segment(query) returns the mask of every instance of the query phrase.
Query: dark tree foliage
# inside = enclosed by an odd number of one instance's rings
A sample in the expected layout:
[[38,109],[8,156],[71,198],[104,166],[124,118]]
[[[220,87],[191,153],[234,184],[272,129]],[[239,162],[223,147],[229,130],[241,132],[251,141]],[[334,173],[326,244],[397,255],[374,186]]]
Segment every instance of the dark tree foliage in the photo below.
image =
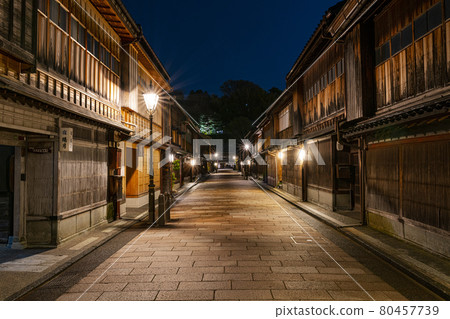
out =
[[251,129],[251,123],[283,92],[275,87],[267,91],[255,84],[249,81],[239,80],[228,80],[220,88],[223,96],[211,95],[206,92],[201,90],[193,91],[186,97],[180,92],[174,92],[177,99],[199,123],[203,132],[209,135],[215,136],[219,138],[234,138],[239,139],[244,137],[247,132]]

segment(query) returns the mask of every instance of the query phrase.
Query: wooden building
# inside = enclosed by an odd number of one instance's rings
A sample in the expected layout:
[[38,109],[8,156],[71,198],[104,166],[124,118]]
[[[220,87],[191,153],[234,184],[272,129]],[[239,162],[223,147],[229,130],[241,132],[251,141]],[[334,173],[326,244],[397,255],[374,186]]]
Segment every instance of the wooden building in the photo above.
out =
[[[255,123],[254,140],[258,135],[267,140],[263,152],[270,154],[271,148],[287,160],[280,170],[276,165],[275,156],[269,157],[266,180],[269,184],[280,187],[302,199],[332,210],[359,212],[363,223],[397,237],[414,242],[436,252],[449,256],[449,248],[445,245],[449,237],[450,203],[448,199],[450,176],[448,166],[450,122],[449,118],[450,34],[450,0],[409,1],[403,0],[379,1],[358,1],[349,0],[340,2],[328,10],[286,78],[287,87],[280,98],[263,113]],[[268,142],[270,138],[296,139],[296,146],[276,148]],[[289,113],[289,124],[280,125]],[[305,155],[303,162],[297,157]]]
[[[0,244],[8,243],[11,247],[54,246],[80,233],[125,214],[127,207],[138,207],[147,202],[149,157],[148,137],[149,117],[142,94],[152,91],[160,94],[160,101],[154,116],[154,130],[159,136],[156,142],[161,144],[154,152],[153,163],[156,189],[171,190],[170,163],[160,167],[160,161],[171,154],[165,154],[172,143],[170,137],[175,137],[172,127],[177,128],[179,136],[188,130],[185,124],[192,122],[187,113],[171,118],[181,107],[170,99],[170,77],[144,37],[141,29],[134,21],[120,0],[6,0],[0,2]],[[189,146],[179,145],[181,151],[185,151]]]

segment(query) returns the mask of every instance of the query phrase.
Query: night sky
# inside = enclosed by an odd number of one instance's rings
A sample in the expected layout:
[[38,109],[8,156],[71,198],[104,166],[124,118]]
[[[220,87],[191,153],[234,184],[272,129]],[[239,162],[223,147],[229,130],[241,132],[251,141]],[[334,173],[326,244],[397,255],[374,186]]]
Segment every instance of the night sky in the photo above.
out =
[[202,89],[211,93],[220,94],[220,85],[227,80],[249,80],[259,85],[266,90],[272,87],[285,88],[285,77],[328,8],[335,4],[339,0],[261,0],[257,1],[235,0],[194,0],[190,1],[176,0],[155,1],[129,0],[122,0],[137,23],[142,25],[146,38],[170,75],[174,89],[181,89],[186,95],[192,90]]

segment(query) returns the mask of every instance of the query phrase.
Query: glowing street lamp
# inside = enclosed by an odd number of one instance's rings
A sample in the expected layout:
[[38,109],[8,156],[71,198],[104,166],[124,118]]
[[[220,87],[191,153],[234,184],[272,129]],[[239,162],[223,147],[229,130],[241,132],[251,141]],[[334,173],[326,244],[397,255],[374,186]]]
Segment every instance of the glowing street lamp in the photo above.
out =
[[191,165],[191,176],[190,181],[193,182],[194,166],[195,168],[196,163],[195,159],[191,159],[190,163]]
[[[150,154],[149,177],[149,184],[148,197],[149,205],[148,210],[150,223],[153,223],[155,219],[155,187],[154,183],[153,162],[153,152],[152,145],[150,145],[150,151],[149,149]],[[150,139],[152,138],[153,132],[153,115],[156,110],[157,105],[159,98],[158,94],[152,93],[147,93],[143,95],[145,103],[150,115],[149,117],[150,123]]]
[[303,163],[306,157],[306,152],[304,148],[302,148],[299,153],[299,158],[302,163]]

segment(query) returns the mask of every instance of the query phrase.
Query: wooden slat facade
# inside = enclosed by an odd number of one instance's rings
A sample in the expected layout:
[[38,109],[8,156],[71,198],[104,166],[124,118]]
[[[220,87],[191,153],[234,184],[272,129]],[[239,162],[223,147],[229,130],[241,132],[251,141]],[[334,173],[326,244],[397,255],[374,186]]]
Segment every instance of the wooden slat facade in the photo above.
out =
[[[378,3],[358,21],[352,20],[350,12],[365,11],[357,2],[347,1],[334,20],[321,23],[302,53],[288,74],[286,81],[290,88],[283,93],[287,98],[292,91],[291,129],[280,130],[277,124],[277,115],[289,101],[281,99],[271,107],[260,124],[266,142],[263,148],[271,150],[269,138],[297,138],[299,148],[310,142],[316,145],[326,165],[319,165],[313,156],[300,166],[293,165],[295,150],[284,150],[288,164],[282,168],[282,178],[277,177],[276,152],[266,156],[269,164],[267,182],[275,187],[282,179],[283,189],[293,193],[302,188],[301,198],[332,209],[358,209],[363,223],[398,237],[412,241],[441,254],[450,255],[450,249],[440,244],[449,238],[450,203],[448,194],[450,189],[449,150],[450,129],[448,108],[450,95],[448,84],[450,80],[450,0],[393,0]],[[344,72],[336,71],[341,64]],[[349,30],[345,28],[355,22]],[[335,41],[338,34],[341,38]]]

